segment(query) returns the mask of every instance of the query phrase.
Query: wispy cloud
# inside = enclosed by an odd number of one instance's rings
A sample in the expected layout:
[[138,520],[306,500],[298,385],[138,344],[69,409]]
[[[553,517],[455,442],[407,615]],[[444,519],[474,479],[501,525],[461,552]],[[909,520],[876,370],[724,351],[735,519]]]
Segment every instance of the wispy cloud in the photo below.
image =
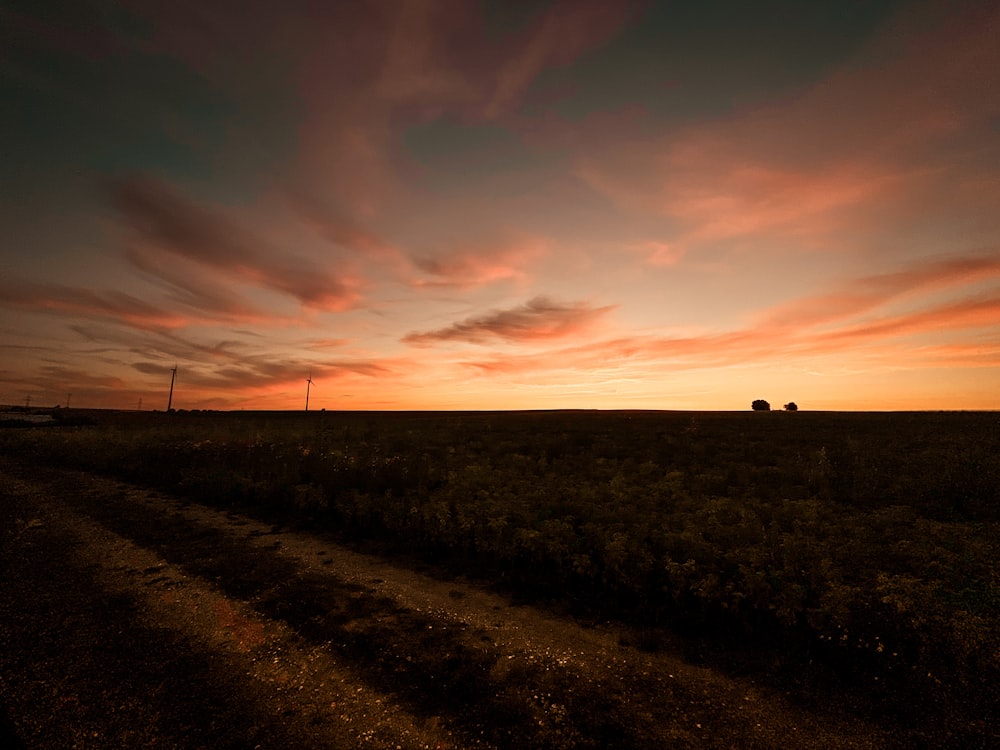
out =
[[982,165],[996,158],[995,124],[1000,106],[990,92],[1000,85],[1000,46],[996,45],[997,10],[982,6],[972,12],[921,25],[904,14],[874,39],[852,66],[842,68],[792,99],[754,104],[727,117],[658,134],[594,132],[590,152],[578,156],[575,172],[582,182],[627,211],[667,217],[676,223],[675,245],[686,248],[723,241],[753,241],[752,248],[773,247],[775,238],[792,239],[796,248],[842,246],[851,242],[852,233],[884,228],[887,220],[916,226],[937,216],[980,216],[996,203],[1000,188],[983,180]]
[[128,247],[125,252],[126,259],[149,281],[165,290],[171,300],[185,308],[197,311],[220,322],[240,320],[257,324],[268,322],[272,324],[280,320],[273,311],[267,311],[251,304],[233,289],[206,276],[202,267],[188,259],[149,251],[135,247]]
[[790,326],[799,328],[837,322],[863,314],[901,298],[1000,277],[1000,251],[988,254],[931,259],[901,270],[862,277],[846,281],[833,291],[803,297],[770,309],[761,316],[762,325],[770,327]]
[[416,277],[411,283],[416,287],[431,286],[453,287],[469,289],[501,281],[525,281],[533,264],[547,253],[548,243],[540,238],[521,237],[492,245],[478,246],[470,243],[451,250],[431,255],[420,255],[413,257],[412,262],[425,275]]
[[45,282],[21,281],[0,281],[0,306],[49,313],[107,319],[119,321],[140,329],[168,329],[184,327],[193,321],[190,317],[159,307],[128,293],[117,291],[99,291]]
[[869,341],[901,336],[931,333],[937,331],[946,330],[954,332],[962,329],[991,327],[1000,325],[1000,295],[982,295],[934,306],[919,311],[881,317],[825,333],[818,337],[817,343],[820,348],[836,345],[855,345]]
[[[847,23],[812,23],[838,11],[833,0],[786,18],[781,33],[762,39],[735,18],[597,0],[479,3],[456,0],[293,1],[284,10],[238,0],[144,0],[87,26],[30,5],[4,14],[23,39],[0,63],[16,91],[11,143],[17,158],[0,163],[0,176],[19,193],[0,213],[9,240],[0,251],[0,309],[6,313],[0,391],[16,380],[22,401],[34,378],[57,395],[88,392],[131,408],[142,391],[165,394],[175,362],[186,405],[300,407],[310,371],[320,394],[362,406],[516,406],[527,391],[538,405],[599,405],[691,389],[736,392],[744,378],[849,373],[862,390],[885,391],[891,369],[919,368],[897,380],[912,393],[932,390],[945,403],[954,381],[996,380],[997,372],[959,372],[959,368],[1000,367],[1000,178],[1000,97],[1000,4],[939,0],[870,9]],[[46,111],[67,127],[56,143],[38,131],[30,113]]]
[[609,3],[598,0],[565,0],[555,3],[542,14],[537,22],[530,26],[520,44],[512,48],[512,53],[498,69],[495,87],[485,108],[486,117],[494,117],[515,107],[532,81],[544,70],[554,67],[566,66],[578,59],[582,54],[610,40],[635,14],[635,7],[627,3]]
[[673,266],[680,262],[685,253],[684,248],[672,243],[649,240],[632,246],[631,248],[641,255],[648,265],[661,267]]
[[412,333],[403,338],[403,342],[413,344],[429,344],[437,342],[457,341],[473,343],[483,343],[493,340],[524,343],[557,339],[577,334],[589,329],[596,321],[617,306],[595,307],[585,302],[559,303],[544,297],[537,297],[520,306],[469,318],[442,329],[420,333]]
[[[812,294],[770,310],[746,328],[684,336],[660,336],[653,334],[629,334],[525,354],[503,354],[465,359],[465,365],[485,375],[572,370],[605,371],[621,367],[637,373],[649,367],[687,369],[740,366],[749,363],[778,363],[840,356],[892,368],[915,366],[929,356],[952,361],[954,366],[995,366],[996,339],[978,340],[975,332],[995,330],[1000,324],[1000,295],[995,291],[976,291],[976,283],[1000,278],[1000,262],[993,255],[928,261],[885,274],[861,277],[843,286],[860,290],[855,295],[844,292]],[[478,344],[488,338],[477,333],[489,320],[473,319],[430,334],[445,340],[467,340]],[[949,335],[948,344],[915,346],[910,339],[919,335]],[[932,293],[954,286],[960,286],[954,299],[941,302]],[[908,297],[910,309],[894,312],[887,307],[904,295]],[[917,362],[908,356],[909,350],[925,347]],[[475,335],[462,336],[467,326]]]
[[39,387],[45,390],[59,391],[68,384],[75,388],[87,390],[110,389],[119,389],[127,387],[126,380],[120,376],[96,374],[75,368],[58,365],[43,365],[39,370],[36,381]]
[[[333,381],[347,376],[358,375],[370,378],[385,376],[393,372],[381,363],[358,361],[299,361],[278,360],[263,356],[257,356],[210,367],[198,362],[186,363],[178,377],[188,385],[222,394],[240,394],[245,398],[256,390],[298,386],[304,383],[307,375],[311,375],[314,381],[327,380]],[[173,365],[160,362],[138,361],[131,366],[141,373],[161,375],[168,373]]]
[[[148,261],[148,254],[153,252],[170,253],[223,273],[223,278],[285,293],[297,299],[307,307],[323,310],[343,310],[355,304],[359,297],[360,280],[338,274],[287,251],[273,247],[247,232],[239,225],[220,211],[212,211],[191,202],[163,182],[147,177],[134,177],[113,183],[110,192],[111,200],[147,255],[144,270],[151,271],[164,267]],[[133,251],[133,261],[142,256]]]

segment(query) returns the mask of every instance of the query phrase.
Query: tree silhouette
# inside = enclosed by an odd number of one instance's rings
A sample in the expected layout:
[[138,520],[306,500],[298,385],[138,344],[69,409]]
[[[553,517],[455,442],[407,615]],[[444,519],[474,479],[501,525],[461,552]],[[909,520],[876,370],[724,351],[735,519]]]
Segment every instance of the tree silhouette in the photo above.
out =
[[799,406],[794,402],[790,402],[784,405],[784,409],[787,411],[797,411]]
[[768,401],[761,399],[757,399],[752,402],[752,409],[756,411],[769,411],[771,407]]

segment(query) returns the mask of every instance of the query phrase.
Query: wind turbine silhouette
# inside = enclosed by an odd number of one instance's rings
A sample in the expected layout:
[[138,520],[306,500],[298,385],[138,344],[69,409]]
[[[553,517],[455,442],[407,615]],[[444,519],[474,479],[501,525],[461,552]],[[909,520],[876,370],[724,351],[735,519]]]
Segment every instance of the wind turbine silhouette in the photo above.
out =
[[170,388],[168,399],[168,404],[167,411],[170,412],[172,405],[172,397],[174,388],[175,378],[177,370],[177,365],[175,362],[175,367],[171,371],[172,374]]
[[310,388],[313,382],[311,379],[311,370],[307,379],[307,391],[306,396],[305,411],[308,411],[309,405],[309,398]]

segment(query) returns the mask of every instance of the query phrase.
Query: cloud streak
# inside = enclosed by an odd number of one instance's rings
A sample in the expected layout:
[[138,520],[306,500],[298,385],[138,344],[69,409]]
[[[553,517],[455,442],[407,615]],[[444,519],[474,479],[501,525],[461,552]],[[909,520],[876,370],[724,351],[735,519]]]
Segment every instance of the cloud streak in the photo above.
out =
[[495,311],[484,315],[471,317],[441,329],[420,333],[411,333],[403,338],[404,343],[422,345],[443,342],[462,342],[480,344],[495,340],[522,343],[545,341],[578,335],[592,328],[597,320],[614,310],[616,306],[595,307],[583,302],[564,304],[539,296],[518,307]]
[[190,317],[159,307],[128,293],[117,291],[98,291],[45,282],[20,281],[18,282],[0,282],[0,306],[54,314],[110,319],[144,330],[175,329],[189,325],[194,321]]
[[471,289],[502,281],[526,282],[529,278],[529,268],[548,252],[548,244],[540,238],[522,237],[514,240],[481,247],[468,244],[455,249],[431,255],[417,255],[412,258],[413,265],[424,275],[413,278],[411,282],[414,287],[451,287],[463,289]]
[[[933,260],[894,272],[859,278],[844,287],[861,290],[855,294],[838,293],[810,295],[778,307],[760,317],[756,324],[742,329],[687,336],[626,335],[527,354],[505,354],[464,360],[464,365],[483,374],[510,374],[564,370],[605,371],[624,368],[640,372],[651,368],[702,369],[743,366],[749,363],[804,361],[816,358],[857,358],[895,369],[911,366],[906,352],[913,348],[909,337],[948,335],[950,343],[923,346],[919,360],[932,356],[956,366],[996,366],[997,339],[975,340],[977,330],[989,333],[1000,327],[1000,292],[963,289],[957,299],[936,303],[931,294],[948,287],[1000,280],[1000,261],[993,255]],[[485,341],[478,330],[493,321],[484,315],[429,334],[447,340]],[[905,312],[872,314],[901,297],[923,293],[920,303]]]
[[1000,278],[1000,253],[932,259],[903,270],[862,277],[847,282],[832,292],[807,296],[773,308],[762,316],[762,326],[781,327],[787,325],[794,327],[815,326],[832,323],[865,313],[896,300],[967,284]]
[[[164,183],[147,177],[135,177],[112,184],[109,197],[136,239],[147,252],[169,253],[222,273],[232,280],[282,292],[295,298],[306,307],[321,310],[344,310],[358,302],[360,281],[347,275],[338,275],[290,252],[272,247],[248,233],[232,220],[218,212],[212,212],[187,200]],[[144,270],[153,271],[160,269],[146,260]],[[141,256],[133,250],[133,261]]]

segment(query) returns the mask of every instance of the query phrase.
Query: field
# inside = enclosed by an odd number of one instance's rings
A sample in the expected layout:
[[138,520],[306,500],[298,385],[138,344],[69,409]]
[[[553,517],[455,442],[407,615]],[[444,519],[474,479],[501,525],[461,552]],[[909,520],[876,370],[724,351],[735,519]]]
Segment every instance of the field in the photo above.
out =
[[[0,429],[0,455],[26,477],[56,468],[109,478],[223,511],[334,540],[339,545],[500,595],[590,629],[613,623],[621,645],[638,653],[676,656],[686,664],[778,691],[795,705],[890,728],[903,746],[987,747],[1000,713],[1000,415],[991,413],[622,412],[428,413],[120,413],[55,410],[55,425]],[[86,511],[111,529],[129,510],[110,502],[104,516]],[[446,668],[461,673],[469,668],[453,657]],[[565,731],[536,745],[557,747]],[[478,721],[487,725],[496,718],[489,709]],[[676,746],[715,746],[690,740]],[[518,741],[532,741],[523,727]]]

